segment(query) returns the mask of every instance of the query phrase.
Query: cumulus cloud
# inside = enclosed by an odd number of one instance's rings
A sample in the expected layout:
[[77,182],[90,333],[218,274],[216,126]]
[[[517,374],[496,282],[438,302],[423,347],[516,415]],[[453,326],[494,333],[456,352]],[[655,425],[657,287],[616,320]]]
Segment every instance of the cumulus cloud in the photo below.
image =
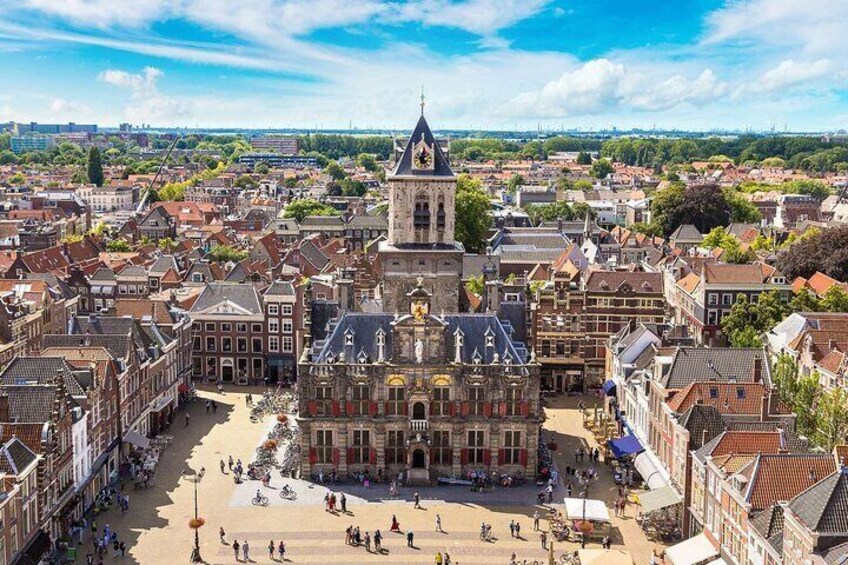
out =
[[716,77],[712,70],[706,68],[694,80],[680,73],[664,78],[630,68],[623,64],[606,59],[595,59],[564,73],[558,79],[548,82],[540,90],[521,93],[505,106],[505,113],[517,115],[531,115],[541,118],[557,118],[605,113],[621,109],[639,111],[657,111],[666,110],[685,103],[696,105],[709,104],[727,93],[728,87]]
[[43,13],[77,23],[102,28],[115,26],[128,27],[148,24],[177,8],[179,3],[177,0],[129,0],[125,1],[105,0],[25,0],[24,5]]
[[188,115],[188,109],[185,104],[160,92],[156,83],[165,75],[162,71],[153,67],[145,67],[141,73],[131,73],[123,70],[111,69],[102,72],[98,77],[102,82],[130,91],[128,104],[125,109],[126,118],[133,122],[150,122],[162,124],[170,124]]

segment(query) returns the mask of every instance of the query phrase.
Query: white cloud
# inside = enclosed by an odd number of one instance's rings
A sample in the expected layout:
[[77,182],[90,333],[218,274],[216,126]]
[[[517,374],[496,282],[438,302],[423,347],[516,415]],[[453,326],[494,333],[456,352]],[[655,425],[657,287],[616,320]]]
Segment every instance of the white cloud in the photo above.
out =
[[679,73],[666,78],[644,69],[632,69],[623,64],[606,59],[595,59],[563,73],[558,79],[548,82],[540,90],[524,92],[512,99],[504,108],[505,113],[515,115],[530,115],[542,118],[556,118],[607,113],[621,109],[639,111],[663,111],[685,103],[696,105],[712,103],[727,92],[728,86],[719,80],[711,69],[705,69],[693,80]]
[[812,81],[824,78],[836,72],[836,65],[830,59],[821,59],[810,62],[799,62],[791,59],[782,61],[775,67],[765,72],[757,82],[759,89],[766,92],[789,88],[801,84],[808,84]]
[[179,2],[175,0],[25,0],[24,5],[43,13],[77,23],[105,29],[113,26],[130,27],[149,24],[176,8]]
[[76,119],[80,119],[90,113],[90,107],[86,104],[69,101],[62,98],[55,98],[51,101],[48,112],[59,117],[66,117],[70,122]]
[[400,18],[409,21],[420,22],[425,25],[454,27],[479,35],[489,35],[508,27],[535,14],[548,5],[551,0],[468,0],[460,2],[452,2],[448,0],[419,0],[398,6]]
[[132,122],[144,122],[171,125],[189,116],[188,107],[183,102],[165,95],[160,92],[157,86],[158,80],[164,75],[161,70],[153,67],[145,67],[142,73],[130,73],[122,70],[110,69],[102,72],[98,78],[103,82],[130,91],[129,101],[125,109],[125,117]]

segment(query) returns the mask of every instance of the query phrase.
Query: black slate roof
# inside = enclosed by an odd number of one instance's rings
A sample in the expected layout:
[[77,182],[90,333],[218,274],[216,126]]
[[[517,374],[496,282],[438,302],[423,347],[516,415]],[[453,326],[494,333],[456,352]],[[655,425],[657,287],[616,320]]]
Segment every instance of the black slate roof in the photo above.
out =
[[762,349],[727,348],[679,347],[675,352],[673,361],[666,375],[662,378],[661,382],[666,389],[681,389],[694,382],[706,381],[727,382],[753,382],[754,365],[755,359],[760,359],[762,364],[762,378],[765,385],[770,385],[769,368],[766,355]]
[[62,357],[15,357],[0,374],[0,383],[4,385],[52,385],[57,374],[61,372],[67,392],[73,396],[81,396],[85,394],[86,383],[90,386],[90,379],[80,375],[76,375],[73,370]]
[[52,418],[57,387],[48,385],[17,385],[9,386],[3,385],[0,389],[0,393],[7,394],[9,405],[9,416],[14,423],[44,423]]
[[679,422],[683,427],[689,431],[689,450],[697,450],[704,446],[704,444],[711,441],[719,435],[725,430],[725,423],[720,412],[715,406],[700,404],[696,404],[689,407],[680,417]]
[[[118,361],[123,361],[127,360],[127,354],[134,349],[133,341],[126,335],[109,334],[81,335],[53,334],[47,334],[43,336],[44,348],[57,347],[57,348],[70,347],[102,347],[106,349],[112,358]],[[143,357],[147,352],[136,350],[137,354]]]
[[36,454],[31,451],[26,445],[16,438],[12,438],[0,447],[0,473],[7,473],[11,475],[18,475],[33,463],[37,458]]
[[783,517],[784,519],[783,506],[776,504],[770,508],[751,516],[749,523],[775,550],[778,554],[782,554],[783,544]]
[[789,506],[798,518],[811,530],[816,532],[820,535],[848,535],[848,467],[837,470],[794,498]]
[[[527,359],[527,351],[524,345],[513,340],[513,328],[509,322],[500,320],[495,314],[486,313],[482,314],[449,314],[432,321],[446,324],[445,362],[453,362],[455,335],[458,329],[463,333],[462,363],[473,364],[476,358],[483,364],[491,364],[497,352],[502,363],[508,354],[514,364],[524,364]],[[346,362],[355,362],[363,351],[371,362],[378,358],[376,334],[381,330],[385,333],[385,360],[391,362],[392,342],[392,323],[397,320],[393,314],[381,313],[377,314],[354,312],[347,312],[338,320],[330,323],[330,331],[325,339],[315,344],[313,359],[317,362],[325,362],[332,357],[336,359],[344,351]],[[345,334],[352,330],[353,336],[353,345],[345,345]],[[486,336],[494,336],[494,345],[486,347]]]
[[[392,174],[395,176],[402,175],[412,175],[441,176],[450,177],[454,176],[447,159],[433,135],[426,120],[422,114],[401,156],[398,160],[395,168]],[[416,144],[423,138],[428,146],[433,148],[434,153],[433,157],[434,163],[432,170],[414,170],[412,164],[413,152]]]

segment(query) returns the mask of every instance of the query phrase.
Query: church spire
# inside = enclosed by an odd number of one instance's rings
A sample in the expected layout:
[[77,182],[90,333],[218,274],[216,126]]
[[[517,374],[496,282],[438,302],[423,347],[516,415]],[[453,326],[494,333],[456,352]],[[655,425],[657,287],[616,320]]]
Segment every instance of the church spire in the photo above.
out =
[[425,100],[424,91],[424,87],[422,84],[421,89],[420,103],[421,111],[421,117],[425,116],[424,115]]

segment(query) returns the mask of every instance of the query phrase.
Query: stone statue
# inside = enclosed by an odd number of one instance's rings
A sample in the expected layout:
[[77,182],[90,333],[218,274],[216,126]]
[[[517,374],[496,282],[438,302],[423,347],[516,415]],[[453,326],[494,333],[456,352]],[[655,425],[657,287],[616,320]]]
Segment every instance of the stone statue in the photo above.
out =
[[493,358],[492,363],[494,364],[498,364],[500,359],[499,355],[496,351],[493,355]]
[[416,361],[417,364],[422,364],[424,355],[424,345],[422,340],[418,339],[415,343],[414,349]]
[[536,354],[534,349],[531,349],[530,362],[531,363],[535,363],[536,361]]

